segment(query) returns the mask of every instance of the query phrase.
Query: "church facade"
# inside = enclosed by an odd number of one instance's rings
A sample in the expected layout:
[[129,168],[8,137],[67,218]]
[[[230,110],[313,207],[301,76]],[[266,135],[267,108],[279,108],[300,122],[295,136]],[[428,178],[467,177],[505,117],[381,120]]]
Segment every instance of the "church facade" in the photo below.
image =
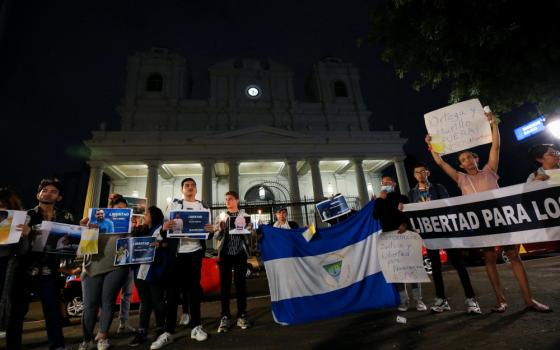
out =
[[192,99],[190,89],[192,83],[185,58],[166,49],[154,48],[148,51],[136,53],[128,58],[126,90],[118,111],[121,117],[121,129],[115,131],[101,130],[93,131],[91,139],[83,141],[90,150],[90,174],[85,209],[106,204],[99,198],[103,173],[109,175],[112,192],[148,198],[148,204],[164,208],[170,200],[181,196],[180,182],[185,177],[193,177],[198,183],[199,197],[208,205],[223,203],[225,192],[236,189],[242,202],[260,201],[298,202],[305,199],[317,201],[335,193],[341,193],[348,197],[355,197],[358,205],[366,203],[374,192],[378,193],[382,170],[390,166],[395,166],[401,192],[407,192],[408,184],[404,168],[403,140],[396,131],[370,131],[368,122],[371,113],[364,104],[357,70],[350,64],[333,57],[324,58],[313,65],[305,86],[307,99],[298,100],[294,91],[294,74],[289,67],[271,61],[259,60],[229,60],[209,67],[209,97],[205,99]]

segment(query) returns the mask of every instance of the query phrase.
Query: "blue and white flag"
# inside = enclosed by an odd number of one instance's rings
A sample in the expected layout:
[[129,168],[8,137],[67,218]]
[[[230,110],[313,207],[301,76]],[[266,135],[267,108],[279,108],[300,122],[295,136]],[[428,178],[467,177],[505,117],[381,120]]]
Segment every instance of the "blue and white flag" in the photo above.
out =
[[369,309],[392,307],[398,305],[399,299],[396,289],[384,279],[377,256],[376,241],[381,229],[379,222],[372,217],[373,202],[369,202],[363,209],[341,223],[326,229],[319,229],[310,242],[306,241],[302,234],[305,229],[289,230],[263,226],[263,238],[261,242],[261,252],[267,274],[271,296],[273,318],[279,324],[295,324],[333,317]]

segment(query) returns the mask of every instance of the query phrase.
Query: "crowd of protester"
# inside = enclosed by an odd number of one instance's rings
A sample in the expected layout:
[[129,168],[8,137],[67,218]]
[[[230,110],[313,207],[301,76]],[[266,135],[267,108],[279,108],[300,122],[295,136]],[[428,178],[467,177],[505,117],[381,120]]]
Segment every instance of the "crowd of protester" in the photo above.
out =
[[[17,226],[22,235],[18,243],[0,246],[0,336],[6,338],[7,348],[11,350],[21,349],[24,318],[28,311],[31,295],[37,295],[41,301],[50,349],[65,349],[61,295],[62,275],[80,275],[84,307],[82,318],[83,340],[78,349],[83,350],[95,348],[102,350],[110,348],[110,327],[114,317],[117,296],[121,293],[118,333],[131,333],[130,347],[150,342],[150,349],[159,349],[174,342],[179,304],[184,312],[178,324],[191,327],[186,337],[201,342],[209,338],[201,322],[201,302],[202,298],[201,277],[202,261],[206,248],[204,239],[179,238],[167,237],[178,223],[169,217],[172,210],[208,211],[207,207],[196,199],[197,185],[193,178],[185,178],[181,184],[182,198],[173,200],[164,212],[155,206],[147,208],[142,223],[135,226],[130,234],[99,234],[98,253],[69,260],[56,255],[32,250],[34,239],[39,233],[43,220],[94,227],[88,218],[76,221],[70,213],[57,207],[64,193],[61,182],[50,179],[42,180],[37,189],[37,206],[27,211],[27,223]],[[253,235],[230,235],[236,218],[245,214],[239,208],[239,194],[229,190],[224,197],[228,213],[213,224],[204,225],[204,230],[218,243],[219,269],[221,281],[221,314],[216,333],[225,333],[234,325],[244,330],[251,326],[247,311],[246,268]],[[405,204],[425,202],[449,197],[446,187],[429,181],[430,171],[427,165],[419,163],[412,168],[417,185],[405,196],[396,192],[397,184],[390,176],[383,176],[381,191],[375,201],[373,216],[380,220],[382,230],[404,232],[409,228],[401,207]],[[428,148],[435,162],[459,187],[464,195],[498,188],[498,173],[500,137],[496,119],[491,113],[486,113],[492,129],[492,143],[487,164],[480,169],[478,156],[472,151],[459,152],[457,159],[458,170],[446,162],[430,147],[431,137],[426,137]],[[126,235],[134,237],[155,237],[155,257],[153,263],[115,266],[116,240]],[[433,281],[436,293],[433,305],[429,309],[423,301],[420,284],[413,284],[411,288],[414,307],[419,311],[443,312],[451,310],[445,291],[438,250],[428,250],[433,270]],[[526,308],[540,312],[550,312],[551,308],[535,300],[530,291],[528,277],[518,253],[520,247],[512,245],[501,247],[509,259],[513,273],[518,282]],[[538,145],[530,149],[530,157],[539,164],[538,169],[529,175],[527,182],[548,180],[547,170],[559,168],[560,154],[553,145]],[[465,295],[465,306],[468,313],[481,314],[481,310],[464,263],[457,249],[448,249],[447,254],[460,279]],[[492,312],[506,312],[507,304],[496,266],[497,254],[495,247],[489,247],[484,250],[486,272],[496,297]],[[22,202],[14,192],[3,187],[0,191],[0,210],[23,210]],[[129,320],[130,300],[134,284],[141,300],[138,324],[131,324]],[[287,220],[287,209],[278,208],[274,227],[285,229],[298,228],[297,223]],[[398,310],[405,311],[411,306],[406,284],[397,284],[401,300]],[[120,194],[110,194],[109,207],[126,208],[128,204]],[[234,319],[230,310],[232,270],[237,299],[237,313]],[[155,321],[155,334],[150,334],[150,317],[153,312]]]

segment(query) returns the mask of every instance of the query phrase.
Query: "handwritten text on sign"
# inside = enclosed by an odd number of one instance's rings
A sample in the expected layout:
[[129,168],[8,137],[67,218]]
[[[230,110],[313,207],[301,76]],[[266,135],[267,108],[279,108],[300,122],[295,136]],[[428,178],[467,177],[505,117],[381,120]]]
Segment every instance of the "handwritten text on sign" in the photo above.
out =
[[428,132],[432,137],[432,147],[437,146],[442,142],[442,148],[435,151],[442,154],[449,154],[491,142],[492,140],[490,127],[479,99],[471,99],[430,112],[424,115],[426,128]]
[[378,257],[382,271],[386,281],[390,283],[430,282],[423,265],[422,250],[422,239],[417,233],[408,231],[399,235],[396,230],[380,234],[378,239],[377,246]]

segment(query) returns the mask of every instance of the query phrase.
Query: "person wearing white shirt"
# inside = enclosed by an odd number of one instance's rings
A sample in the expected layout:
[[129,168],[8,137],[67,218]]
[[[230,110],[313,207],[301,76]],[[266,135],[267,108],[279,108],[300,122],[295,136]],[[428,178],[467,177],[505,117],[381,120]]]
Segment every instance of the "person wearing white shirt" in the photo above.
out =
[[[205,241],[200,239],[178,238],[177,255],[171,267],[171,276],[167,289],[167,306],[165,332],[158,337],[152,344],[150,350],[159,349],[173,342],[173,335],[177,321],[177,311],[180,300],[180,295],[187,293],[190,297],[189,307],[191,315],[191,327],[190,338],[200,341],[205,341],[208,337],[201,324],[200,307],[202,296],[202,289],[200,284],[202,263],[205,249]],[[191,178],[184,178],[181,184],[183,198],[173,200],[168,207],[165,214],[164,230],[176,230],[176,222],[170,218],[170,212],[178,210],[209,211],[200,201],[196,200],[197,188],[195,180]],[[214,232],[213,225],[207,223],[204,228],[208,232]]]

